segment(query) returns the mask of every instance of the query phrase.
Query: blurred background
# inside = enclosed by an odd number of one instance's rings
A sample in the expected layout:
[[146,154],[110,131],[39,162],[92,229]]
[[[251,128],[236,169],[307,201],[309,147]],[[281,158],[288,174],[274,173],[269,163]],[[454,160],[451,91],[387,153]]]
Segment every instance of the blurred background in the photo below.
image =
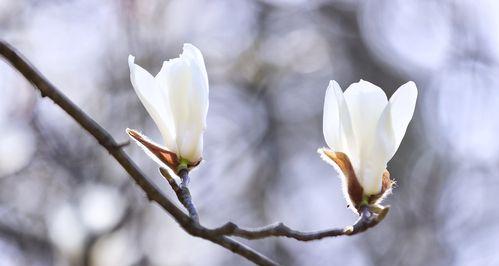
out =
[[[399,150],[388,166],[398,185],[386,202],[392,206],[390,213],[379,226],[360,235],[305,243],[287,239],[272,239],[244,242],[285,265],[499,265],[499,227],[497,207],[499,196],[499,144],[496,136],[499,131],[499,2],[464,0],[367,0],[308,1],[304,0],[124,1],[80,0],[0,0],[0,36],[21,51],[48,79],[109,131],[117,141],[126,141],[125,127],[137,128],[159,142],[161,136],[131,88],[127,60],[128,54],[136,55],[136,62],[156,75],[164,60],[178,56],[184,42],[191,42],[204,52],[210,83],[210,105],[205,143],[204,163],[192,175],[191,190],[204,224],[213,228],[231,219],[243,226],[259,226],[280,220],[300,230],[313,230],[350,225],[357,218],[345,205],[336,171],[319,158],[316,149],[325,145],[322,134],[323,97],[329,80],[336,79],[344,89],[362,77],[383,88],[389,96],[406,81],[413,80],[420,87],[415,116]],[[70,118],[49,100],[40,98],[38,92],[4,61],[0,62],[0,265],[250,265],[247,261],[207,241],[189,236],[158,206],[147,201],[143,193],[111,157]],[[153,162],[134,144],[124,148],[141,167],[171,198],[175,198]]]

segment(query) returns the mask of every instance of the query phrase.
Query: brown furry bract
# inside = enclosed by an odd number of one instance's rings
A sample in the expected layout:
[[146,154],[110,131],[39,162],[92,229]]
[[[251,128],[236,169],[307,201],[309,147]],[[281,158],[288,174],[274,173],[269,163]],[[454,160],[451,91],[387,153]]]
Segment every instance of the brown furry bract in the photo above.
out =
[[[132,129],[127,129],[126,131],[129,135],[131,137],[145,149],[148,151],[163,163],[171,169],[176,172],[178,167],[180,163],[178,156],[174,153],[163,148],[147,138],[147,137]],[[190,169],[198,165],[202,160],[194,163],[189,163],[188,168]]]
[[350,160],[346,154],[342,152],[335,152],[328,149],[324,148],[319,150],[325,160],[338,166],[343,174],[344,178],[342,178],[344,194],[356,210],[359,210],[364,201],[364,197],[367,197],[367,203],[370,205],[379,203],[385,196],[389,194],[394,183],[390,178],[389,172],[385,168],[382,178],[382,187],[381,192],[375,195],[364,195],[364,191],[356,175]]

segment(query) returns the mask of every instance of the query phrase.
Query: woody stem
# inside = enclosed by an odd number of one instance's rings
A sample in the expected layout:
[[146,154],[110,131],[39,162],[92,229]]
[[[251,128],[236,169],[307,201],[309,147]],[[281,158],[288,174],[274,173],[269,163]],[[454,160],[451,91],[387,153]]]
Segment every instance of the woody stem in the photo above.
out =
[[180,190],[178,196],[181,203],[182,203],[189,213],[189,216],[197,222],[199,222],[199,218],[195,205],[193,204],[191,195],[188,186],[190,180],[188,175],[189,173],[188,169],[184,169],[186,168],[180,170],[178,174],[181,179]]

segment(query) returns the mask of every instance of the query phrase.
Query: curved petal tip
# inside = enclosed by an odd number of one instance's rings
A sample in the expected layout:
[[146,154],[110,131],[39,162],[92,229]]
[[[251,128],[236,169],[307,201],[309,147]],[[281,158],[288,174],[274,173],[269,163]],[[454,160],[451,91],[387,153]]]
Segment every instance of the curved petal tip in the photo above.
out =
[[134,56],[130,54],[128,57],[128,63],[130,71],[133,73],[135,69],[135,64],[134,62],[135,58]]
[[416,86],[415,82],[411,81],[410,81],[400,86],[399,91],[400,89],[404,90],[408,90],[411,97],[416,98],[417,98],[418,92],[417,86]]

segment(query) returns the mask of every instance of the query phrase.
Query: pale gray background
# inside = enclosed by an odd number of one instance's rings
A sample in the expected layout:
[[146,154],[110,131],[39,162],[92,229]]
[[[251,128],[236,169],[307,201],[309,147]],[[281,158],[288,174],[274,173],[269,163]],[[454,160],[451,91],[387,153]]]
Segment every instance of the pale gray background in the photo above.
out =
[[[497,138],[499,127],[499,5],[497,1],[346,0],[328,1],[283,0],[245,1],[221,0],[200,1],[0,0],[0,36],[19,49],[51,81],[121,141],[127,140],[124,128],[137,128],[159,142],[159,133],[134,94],[129,79],[127,55],[136,55],[136,62],[155,74],[165,59],[179,56],[183,42],[192,42],[204,52],[210,83],[210,105],[205,143],[205,161],[192,175],[191,190],[204,224],[215,227],[231,219],[243,226],[257,226],[280,220],[303,231],[348,225],[356,219],[342,198],[339,180],[333,168],[321,161],[315,150],[325,144],[322,135],[322,109],[324,93],[329,80],[336,79],[343,88],[362,78],[379,85],[390,95],[399,86],[409,80],[416,82],[420,91],[415,115],[400,149],[388,166],[398,186],[386,202],[393,206],[388,216],[379,226],[361,235],[304,243],[288,239],[271,239],[249,242],[253,247],[286,265],[498,265],[499,144]],[[165,212],[145,199],[144,195],[112,158],[86,133],[53,103],[40,97],[26,81],[4,61],[0,61],[0,265],[249,265],[246,261],[207,241],[191,237],[181,230]],[[135,144],[125,149],[147,173],[173,198],[168,186],[158,173],[157,168]]]

